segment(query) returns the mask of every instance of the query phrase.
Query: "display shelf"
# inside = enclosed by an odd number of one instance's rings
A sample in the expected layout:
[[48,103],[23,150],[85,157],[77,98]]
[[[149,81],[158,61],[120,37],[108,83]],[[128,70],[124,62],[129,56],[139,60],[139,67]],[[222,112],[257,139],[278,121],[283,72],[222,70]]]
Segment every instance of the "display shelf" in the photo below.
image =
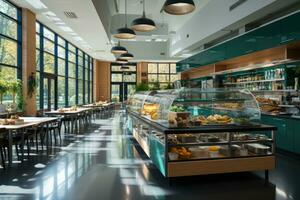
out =
[[213,102],[213,103],[217,102],[221,103],[228,102],[243,102],[247,100],[245,99],[201,99],[193,98],[191,99],[178,99],[174,100],[174,103],[193,103],[198,102],[196,103],[200,103],[204,102],[203,103],[207,102],[209,103]]
[[250,152],[247,153],[249,154],[244,156],[232,155],[230,156],[221,154],[219,153],[220,154],[216,157],[205,156],[205,157],[193,157],[186,159],[171,160],[169,161],[170,163],[185,162],[197,161],[206,160],[219,160],[237,158],[249,158],[258,157],[271,156],[275,155],[271,152],[266,153],[268,154],[262,155],[257,154]]
[[300,92],[296,90],[251,90],[251,92],[256,93],[262,92],[263,93],[281,93],[296,92]]
[[196,143],[188,143],[172,144],[168,144],[169,147],[176,147],[199,146],[203,146],[220,145],[229,145],[242,144],[246,144],[263,143],[271,143],[275,141],[271,139],[266,139],[268,140],[256,140],[238,141],[234,141],[212,142],[202,142],[200,141]]
[[281,78],[283,79],[275,79],[265,80],[251,81],[240,82],[232,83],[224,83],[224,85],[238,85],[245,84],[258,83],[273,82],[285,81],[285,79]]

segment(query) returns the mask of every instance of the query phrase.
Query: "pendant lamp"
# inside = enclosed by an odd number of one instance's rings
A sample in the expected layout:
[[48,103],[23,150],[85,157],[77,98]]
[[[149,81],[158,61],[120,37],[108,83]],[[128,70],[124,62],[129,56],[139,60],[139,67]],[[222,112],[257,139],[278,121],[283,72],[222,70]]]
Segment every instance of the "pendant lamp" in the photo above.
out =
[[129,60],[133,59],[134,55],[133,57],[133,54],[129,53],[123,53],[125,54],[121,54],[119,58],[127,60]]
[[126,65],[122,65],[121,68],[121,70],[126,70],[130,69],[130,67]]
[[132,21],[131,28],[136,31],[145,32],[153,31],[156,27],[155,22],[152,20],[146,17],[145,10],[145,0],[143,0],[143,12],[142,17],[138,18]]
[[117,58],[116,61],[117,63],[122,64],[127,64],[128,62],[128,60],[120,58]]
[[193,0],[166,0],[165,4],[164,5],[164,11],[169,14],[176,15],[182,15],[190,13],[194,11],[195,9],[195,5]]
[[134,30],[131,29],[127,27],[127,0],[125,0],[125,27],[117,29],[117,32],[113,35],[115,38],[122,39],[132,39],[136,37],[136,35],[134,31]]
[[112,46],[111,53],[116,54],[124,54],[128,52],[126,48],[120,45],[120,42],[118,42],[118,45],[113,47]]

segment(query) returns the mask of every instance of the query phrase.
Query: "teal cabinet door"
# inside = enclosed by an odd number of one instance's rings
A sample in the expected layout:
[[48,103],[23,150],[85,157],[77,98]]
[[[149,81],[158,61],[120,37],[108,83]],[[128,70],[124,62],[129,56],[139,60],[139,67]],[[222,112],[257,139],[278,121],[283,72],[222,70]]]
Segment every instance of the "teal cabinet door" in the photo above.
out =
[[294,120],[293,125],[294,127],[293,132],[294,144],[294,148],[293,152],[298,153],[296,154],[300,154],[300,121],[298,120]]
[[300,39],[300,22],[299,24],[300,18],[300,13],[298,13],[283,19],[281,21],[280,19],[281,25],[281,44],[289,43],[289,42]]
[[275,23],[262,27],[254,31],[253,33],[255,36],[257,43],[257,50],[263,50],[278,46],[280,45],[281,39],[281,25],[279,22],[275,22]]
[[285,138],[284,149],[291,152],[295,152],[295,142],[294,138],[295,130],[296,127],[295,126],[297,123],[297,121],[291,119],[287,119],[286,122],[286,134]]
[[284,119],[274,118],[272,119],[271,120],[271,125],[276,126],[278,130],[275,132],[276,146],[277,147],[284,150],[288,150],[288,140],[287,136],[286,123]]
[[233,39],[227,42],[227,47],[226,58],[229,59],[244,55],[252,53],[256,51],[257,49],[257,45],[256,38],[251,34],[249,33]]
[[262,123],[270,125],[277,127],[277,132],[276,130],[275,135],[276,147],[284,150],[293,152],[294,147],[293,136],[293,124],[289,121],[285,119],[278,118],[271,116],[263,116],[262,119]]

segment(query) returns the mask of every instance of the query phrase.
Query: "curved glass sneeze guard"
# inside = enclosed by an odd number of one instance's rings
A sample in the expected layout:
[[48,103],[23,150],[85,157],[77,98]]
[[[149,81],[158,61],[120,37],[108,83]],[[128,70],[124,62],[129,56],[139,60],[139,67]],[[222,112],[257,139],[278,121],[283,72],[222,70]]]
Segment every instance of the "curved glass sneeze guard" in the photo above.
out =
[[184,121],[184,123],[197,122],[192,124],[204,125],[217,124],[237,124],[250,122],[252,120],[259,120],[261,114],[259,106],[255,98],[249,90],[245,89],[225,88],[213,89],[183,88],[175,90],[169,90],[155,91],[143,93],[137,93],[131,96],[128,106],[129,110],[142,115],[150,119],[164,124],[169,123],[173,123],[177,124],[177,120],[188,120],[189,122]]

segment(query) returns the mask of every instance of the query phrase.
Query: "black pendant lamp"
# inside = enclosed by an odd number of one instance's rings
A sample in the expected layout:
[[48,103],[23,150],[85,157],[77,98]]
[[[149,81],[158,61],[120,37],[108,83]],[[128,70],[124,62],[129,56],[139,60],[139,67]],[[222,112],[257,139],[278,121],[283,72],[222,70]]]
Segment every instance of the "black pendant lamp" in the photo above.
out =
[[115,38],[122,39],[132,39],[136,37],[136,35],[134,31],[134,30],[131,29],[127,27],[127,0],[125,0],[125,27],[117,29],[117,32],[113,35]]
[[120,58],[117,58],[116,61],[117,63],[122,64],[127,64],[128,62],[128,60]]
[[127,70],[131,68],[127,65],[125,64],[124,64],[121,66],[121,70]]
[[176,15],[182,15],[190,13],[194,11],[195,9],[195,4],[193,0],[166,0],[165,4],[164,5],[164,11],[169,14]]
[[121,54],[119,58],[127,60],[129,60],[133,59],[134,55],[133,57],[133,54],[129,53],[123,53],[125,54]]
[[133,30],[142,32],[146,32],[153,31],[156,27],[155,22],[152,20],[146,17],[145,12],[145,0],[143,0],[143,13],[142,17],[136,19],[132,22],[131,27]]
[[111,53],[116,54],[124,54],[128,52],[126,48],[120,45],[120,42],[118,42],[118,45],[113,47],[112,46]]

